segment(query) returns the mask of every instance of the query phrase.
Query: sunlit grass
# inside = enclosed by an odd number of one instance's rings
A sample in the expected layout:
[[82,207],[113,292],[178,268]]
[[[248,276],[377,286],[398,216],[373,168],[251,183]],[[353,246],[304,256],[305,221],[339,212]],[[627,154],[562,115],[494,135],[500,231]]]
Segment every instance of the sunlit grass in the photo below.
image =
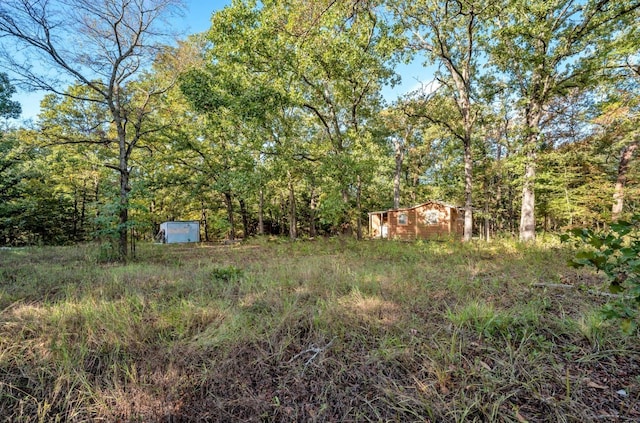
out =
[[[293,243],[279,239],[261,239],[236,245],[139,245],[136,257],[127,265],[99,264],[98,246],[0,250],[0,414],[9,421],[160,421],[169,419],[243,421],[251,420],[284,421],[505,421],[590,420],[604,409],[632,418],[640,410],[634,400],[640,393],[637,375],[639,350],[637,338],[625,336],[602,320],[598,312],[603,298],[589,295],[585,287],[601,284],[593,275],[577,273],[564,265],[570,253],[552,241],[533,246],[509,241],[483,242],[357,242],[346,237]],[[573,289],[544,288],[560,281],[577,286]],[[624,388],[629,396],[621,398],[614,392]]]

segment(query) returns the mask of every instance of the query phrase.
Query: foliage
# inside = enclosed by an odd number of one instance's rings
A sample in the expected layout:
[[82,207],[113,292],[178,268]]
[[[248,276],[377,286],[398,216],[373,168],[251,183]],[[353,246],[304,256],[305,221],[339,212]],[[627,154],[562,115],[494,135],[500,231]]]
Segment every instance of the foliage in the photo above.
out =
[[84,229],[81,223],[81,208],[78,203],[74,204],[74,194],[69,187],[69,183],[73,184],[74,175],[61,173],[49,173],[50,170],[64,168],[65,159],[35,145],[33,132],[21,130],[6,133],[0,140],[0,244],[9,245],[52,244],[63,244],[84,239]]
[[212,269],[211,274],[212,282],[232,283],[237,282],[243,275],[243,269],[233,266],[226,266]]
[[[359,206],[361,186],[372,179],[374,157],[371,153],[377,143],[370,122],[381,108],[380,86],[393,78],[393,72],[389,64],[394,53],[386,25],[378,16],[380,9],[374,4],[356,2],[352,4],[332,3],[323,8],[310,2],[235,2],[214,15],[211,28],[207,33],[206,62],[202,68],[184,73],[181,78],[181,89],[195,110],[208,116],[211,122],[238,121],[232,134],[224,136],[218,146],[244,143],[243,151],[254,151],[253,168],[258,167],[261,174],[269,174],[275,179],[273,184],[256,183],[245,195],[269,189],[274,202],[280,197],[282,221],[287,221],[292,238],[296,236],[297,217],[303,213],[310,217],[309,228],[315,227],[315,219],[324,220],[337,231],[353,224],[363,212]],[[221,179],[232,172],[232,167],[211,172]],[[246,180],[246,170],[241,168],[235,178]],[[312,204],[300,204],[304,195]],[[234,191],[226,187],[225,197]]]
[[[162,220],[201,219],[205,240],[288,233],[290,238],[366,232],[367,211],[417,204],[432,198],[468,207],[475,216],[473,235],[515,234],[522,215],[526,215],[526,237],[534,237],[535,230],[556,231],[575,226],[599,227],[619,213],[611,209],[612,194],[625,214],[640,208],[638,148],[638,31],[634,23],[640,10],[638,0],[559,0],[367,1],[237,0],[213,13],[209,30],[169,45],[154,44],[161,31],[142,32],[139,44],[128,44],[133,25],[110,25],[108,19],[132,23],[136,6],[152,5],[137,22],[153,26],[175,0],[103,1],[74,0],[67,3],[83,7],[58,8],[60,1],[35,2],[26,14],[17,13],[29,2],[6,0],[0,8],[0,30],[5,62],[24,85],[49,89],[34,130],[3,130],[0,142],[0,244],[64,243],[119,236],[121,256],[123,235],[149,239]],[[400,60],[425,61],[421,78],[423,87],[390,106],[382,94],[397,83]],[[4,73],[0,73],[0,118],[16,117],[15,89]],[[28,49],[7,49],[11,35],[33,40]],[[29,62],[49,63],[54,53],[52,66],[29,66]],[[126,57],[116,61],[119,45]],[[96,19],[79,19],[86,12]],[[437,82],[424,84],[433,75]]]
[[[570,233],[578,246],[588,246],[576,254],[568,263],[574,267],[591,267],[605,274],[609,282],[609,290],[614,294],[619,294],[624,297],[615,303],[607,305],[604,311],[606,317],[620,319],[623,328],[627,331],[634,330],[637,326],[638,309],[640,304],[640,215],[636,215],[629,221],[622,220],[611,223],[607,231],[595,231],[587,228],[579,229],[573,229]],[[566,233],[562,238],[565,242],[572,238]]]
[[489,48],[490,62],[495,65],[506,85],[518,99],[514,102],[520,110],[524,130],[521,137],[525,162],[521,210],[520,239],[526,241],[535,240],[535,192],[537,155],[545,140],[541,135],[547,120],[545,110],[556,97],[566,98],[574,88],[590,88],[598,84],[601,70],[607,67],[607,61],[613,55],[616,38],[612,34],[622,37],[629,35],[618,31],[637,19],[638,0],[614,1],[610,0],[577,2],[571,0],[545,1],[516,0],[507,2],[504,12],[498,16],[499,28],[495,33]]
[[0,72],[0,118],[18,118],[21,113],[21,106],[19,102],[11,99],[12,95],[17,91],[11,83],[6,73]]
[[[30,87],[63,96],[92,110],[101,106],[104,113],[94,114],[102,118],[106,115],[110,119],[90,122],[89,132],[84,139],[67,140],[63,137],[58,143],[102,143],[112,145],[117,154],[115,163],[104,164],[117,172],[119,188],[119,255],[121,260],[126,260],[128,244],[128,221],[131,161],[133,151],[154,128],[147,128],[151,99],[162,95],[167,88],[164,84],[144,83],[139,80],[158,51],[154,44],[162,38],[160,20],[179,3],[173,0],[110,1],[72,0],[68,2],[40,2],[6,1],[0,9],[0,39],[14,42],[11,47],[3,42],[0,46],[0,54],[6,65],[21,77],[23,83]],[[84,122],[85,118],[81,113],[67,116],[72,122]],[[33,66],[31,61],[37,61],[39,66]],[[66,90],[64,82],[72,84]],[[83,42],[76,42],[80,36]]]

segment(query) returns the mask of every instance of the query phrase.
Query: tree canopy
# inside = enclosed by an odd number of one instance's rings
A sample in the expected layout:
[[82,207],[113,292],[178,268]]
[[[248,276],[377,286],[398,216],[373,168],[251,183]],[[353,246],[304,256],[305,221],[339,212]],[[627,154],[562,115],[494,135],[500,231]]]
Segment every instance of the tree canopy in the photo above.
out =
[[[118,257],[126,257],[130,235],[151,239],[163,220],[201,220],[207,240],[269,234],[297,237],[340,234],[367,235],[366,213],[436,200],[458,205],[464,212],[464,240],[503,233],[531,242],[539,231],[555,231],[578,225],[598,227],[638,211],[638,199],[638,30],[640,3],[636,0],[508,0],[368,1],[238,0],[212,14],[210,29],[174,43],[162,43],[162,21],[178,3],[172,0],[104,1],[47,2],[9,0],[0,5],[0,44],[13,79],[0,72],[0,116],[16,119],[21,106],[11,99],[16,84],[49,90],[33,127],[3,132],[3,243],[64,242],[115,235]],[[383,88],[397,84],[399,63],[424,60],[424,79],[434,83],[395,100],[382,97]],[[31,213],[39,214],[46,224],[36,227],[26,223]],[[25,48],[11,55],[9,40]],[[57,201],[60,207],[41,206]]]

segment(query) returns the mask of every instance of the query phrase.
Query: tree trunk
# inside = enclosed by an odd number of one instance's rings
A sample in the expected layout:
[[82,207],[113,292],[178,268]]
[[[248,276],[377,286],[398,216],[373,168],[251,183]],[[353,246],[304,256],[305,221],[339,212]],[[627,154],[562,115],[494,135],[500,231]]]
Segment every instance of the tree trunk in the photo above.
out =
[[525,171],[523,185],[519,237],[520,241],[529,242],[533,242],[536,238],[535,227],[536,223],[535,218],[535,193],[536,165],[539,133],[540,131],[540,123],[543,112],[542,102],[539,98],[534,98],[528,107],[526,113],[526,123],[527,135],[524,146],[525,152]]
[[127,258],[128,238],[128,230],[127,226],[128,222],[128,196],[129,188],[128,181],[129,177],[127,169],[121,169],[120,178],[120,191],[119,214],[119,219],[118,232],[119,236],[118,253],[121,260],[125,262]]
[[262,187],[259,192],[259,201],[258,222],[258,234],[260,235],[264,235],[264,193]]
[[403,142],[399,139],[396,136],[393,140],[394,151],[395,153],[395,170],[393,183],[394,187],[394,201],[393,205],[394,209],[400,209],[400,192],[401,176],[402,168],[404,157],[404,149]]
[[82,201],[80,215],[80,231],[84,240],[86,232],[86,229],[85,227],[86,211],[87,193],[86,180],[83,182]]
[[362,184],[360,174],[357,177],[357,191],[356,195],[357,209],[357,240],[362,240],[362,218],[361,195],[361,190]]
[[516,220],[516,214],[514,204],[514,199],[515,193],[510,183],[508,186],[508,220],[509,231],[514,237],[515,233]]
[[497,148],[496,158],[497,168],[496,175],[494,181],[496,188],[495,208],[494,231],[496,232],[500,231],[500,232],[504,231],[504,223],[505,217],[503,212],[504,208],[502,202],[503,204],[502,187],[503,176],[502,163],[502,145],[498,143]]
[[310,193],[310,203],[309,205],[310,209],[309,236],[313,238],[316,236],[316,210],[317,206],[316,202],[315,189],[313,186]]
[[279,234],[280,236],[284,236],[285,232],[285,228],[287,211],[287,205],[283,194],[281,192],[280,197],[280,211],[278,220],[279,226]]
[[543,229],[544,233],[547,233],[549,230],[549,215],[547,211],[545,211],[544,216],[544,220]]
[[463,239],[467,242],[472,239],[473,224],[472,197],[472,191],[473,187],[472,183],[473,173],[473,164],[471,148],[471,134],[469,131],[464,143],[464,163],[465,185],[465,203],[464,226]]
[[245,239],[249,238],[250,233],[249,222],[248,213],[244,199],[240,198],[239,201],[241,215],[243,224],[244,238]]
[[120,87],[116,84],[111,88],[112,95],[107,100],[111,114],[113,117],[117,133],[118,143],[118,166],[108,165],[119,172],[119,222],[117,230],[118,234],[118,256],[121,261],[126,262],[127,258],[128,238],[128,222],[129,192],[131,189],[129,183],[130,170],[128,166],[128,162],[133,144],[127,142],[126,121],[126,116],[123,116],[123,110],[120,103]]
[[411,200],[411,204],[416,204],[418,203],[416,195],[416,190],[419,185],[420,181],[419,180],[419,176],[416,175],[412,177],[412,190],[410,194]]
[[[471,64],[471,57],[467,57],[462,66],[462,73],[458,72],[450,61],[445,60],[445,64],[451,75],[454,81],[458,95],[456,102],[462,120],[463,130],[461,137],[463,144],[464,154],[463,152],[465,187],[465,209],[463,239],[466,242],[471,241],[473,229],[473,203],[472,199],[473,183],[472,137],[475,120],[471,107],[471,91],[470,86]],[[471,48],[473,38],[473,34],[468,32],[470,47]],[[446,54],[442,57],[447,58]]]
[[342,199],[345,207],[344,212],[340,226],[339,233],[343,234],[352,234],[352,225],[350,213],[351,209],[350,204],[350,197],[347,189],[343,187],[342,192]]
[[205,242],[209,242],[208,221],[206,208],[203,201],[201,204],[202,211],[201,213],[201,217],[203,224],[204,228]]
[[228,219],[230,229],[228,234],[229,240],[235,240],[236,236],[235,231],[235,222],[234,217],[233,200],[231,192],[228,191],[224,193],[225,204],[227,209]]
[[485,193],[484,197],[484,238],[486,242],[490,241],[491,228],[490,209],[489,198],[490,200],[490,185],[487,174],[485,175],[484,182],[484,189]]
[[293,182],[289,174],[289,235],[291,240],[295,240],[297,237],[297,224],[296,211],[295,194]]
[[130,190],[129,181],[128,157],[126,151],[126,144],[123,133],[120,142],[120,161],[119,165],[120,177],[120,188],[119,211],[118,240],[119,238],[118,249],[118,253],[120,260],[124,262],[127,260],[128,236],[128,208],[129,204],[128,199],[128,195]]
[[76,186],[74,189],[74,196],[73,194],[74,202],[72,218],[72,236],[75,241],[79,240],[78,239],[78,230],[79,218],[78,201],[79,203],[78,196],[78,189]]
[[130,191],[128,161],[131,151],[127,142],[127,137],[120,105],[119,100],[120,91],[119,86],[115,85],[112,90],[113,95],[108,101],[110,110],[113,117],[117,132],[119,152],[118,157],[119,160],[117,168],[114,166],[109,166],[119,171],[119,222],[117,230],[118,234],[118,255],[120,260],[125,262],[127,258],[128,238],[128,195]]
[[535,174],[536,171],[535,166],[536,155],[535,150],[535,141],[531,142],[528,141],[529,150],[526,157],[524,181],[523,186],[522,196],[521,215],[519,233],[519,237],[521,241],[530,242],[535,241],[536,236],[535,229],[535,194],[534,190]]
[[626,184],[629,165],[639,145],[639,141],[635,140],[634,142],[623,149],[620,157],[616,181],[613,198],[614,202],[612,208],[612,221],[618,220],[622,212],[624,203],[624,189]]

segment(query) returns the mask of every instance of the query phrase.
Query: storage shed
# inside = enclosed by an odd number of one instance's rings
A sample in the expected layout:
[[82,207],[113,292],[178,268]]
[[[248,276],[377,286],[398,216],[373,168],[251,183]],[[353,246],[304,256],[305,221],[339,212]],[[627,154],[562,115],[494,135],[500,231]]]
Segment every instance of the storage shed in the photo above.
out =
[[428,201],[422,204],[407,208],[393,209],[368,213],[369,217],[369,233],[371,238],[410,239],[425,239],[444,236],[463,236],[463,220],[464,212],[458,207],[438,201]]
[[170,221],[168,222],[164,222],[160,224],[160,231],[158,237],[161,243],[179,243],[200,242],[200,227],[198,221]]

